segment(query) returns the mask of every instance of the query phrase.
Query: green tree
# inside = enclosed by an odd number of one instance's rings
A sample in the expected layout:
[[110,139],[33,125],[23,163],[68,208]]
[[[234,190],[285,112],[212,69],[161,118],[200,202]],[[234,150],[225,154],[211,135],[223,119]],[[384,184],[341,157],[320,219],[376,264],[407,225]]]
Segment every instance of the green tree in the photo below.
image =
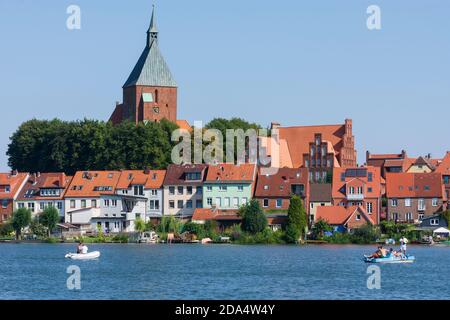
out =
[[242,218],[242,230],[254,234],[261,232],[266,228],[268,224],[267,219],[258,201],[253,198],[251,201],[244,205],[239,209],[239,214]]
[[328,222],[322,219],[320,219],[314,223],[312,227],[312,232],[313,238],[319,240],[323,239],[325,231],[326,232],[330,232],[334,229],[328,224]]
[[11,222],[7,221],[2,224],[0,224],[0,236],[7,236],[11,235],[12,232],[14,232],[14,229]]
[[59,223],[61,219],[58,211],[55,207],[51,206],[48,206],[42,213],[39,220],[41,224],[47,228],[47,232],[49,237],[50,237],[52,231],[56,228],[58,222]]
[[288,211],[288,216],[286,230],[286,236],[287,242],[291,243],[295,243],[304,238],[306,233],[307,223],[307,217],[306,212],[303,206],[303,203],[301,199],[298,195],[293,195],[290,200],[290,203]]
[[135,221],[135,230],[139,232],[141,235],[144,232],[146,228],[146,224],[145,223],[141,218],[137,218]]
[[48,234],[48,230],[45,226],[41,224],[38,217],[35,217],[32,221],[30,225],[30,229],[34,235],[40,238],[46,237]]
[[29,226],[31,222],[31,211],[28,209],[24,208],[20,208],[15,211],[14,211],[12,219],[12,227],[14,228],[16,235],[16,239],[19,240],[21,239],[22,229]]

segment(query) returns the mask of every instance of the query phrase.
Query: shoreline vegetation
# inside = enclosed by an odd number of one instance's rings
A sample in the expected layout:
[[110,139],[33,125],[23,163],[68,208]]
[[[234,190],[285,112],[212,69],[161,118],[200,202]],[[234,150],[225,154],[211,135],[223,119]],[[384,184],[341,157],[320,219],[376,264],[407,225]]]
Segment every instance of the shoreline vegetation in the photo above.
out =
[[93,234],[81,236],[64,237],[64,233],[54,233],[59,218],[57,212],[54,208],[48,208],[40,215],[31,220],[31,213],[28,209],[22,208],[15,211],[12,220],[8,223],[0,226],[0,242],[19,243],[23,242],[44,243],[73,243],[77,242],[92,243],[137,243],[140,236],[145,232],[156,232],[159,243],[201,243],[203,239],[210,239],[209,243],[228,243],[245,245],[260,244],[270,245],[309,244],[359,244],[364,245],[382,243],[391,239],[398,241],[402,236],[406,236],[413,243],[420,243],[423,236],[428,236],[432,234],[416,230],[414,225],[406,224],[396,224],[390,221],[383,221],[377,226],[367,225],[354,229],[349,232],[338,232],[325,221],[319,220],[308,231],[307,218],[301,199],[297,196],[293,196],[288,211],[287,224],[281,229],[273,230],[268,226],[266,215],[257,200],[252,200],[238,211],[243,222],[226,227],[220,226],[215,220],[209,220],[202,224],[191,222],[185,222],[174,217],[163,217],[158,224],[136,220],[136,233],[106,234],[100,229]]

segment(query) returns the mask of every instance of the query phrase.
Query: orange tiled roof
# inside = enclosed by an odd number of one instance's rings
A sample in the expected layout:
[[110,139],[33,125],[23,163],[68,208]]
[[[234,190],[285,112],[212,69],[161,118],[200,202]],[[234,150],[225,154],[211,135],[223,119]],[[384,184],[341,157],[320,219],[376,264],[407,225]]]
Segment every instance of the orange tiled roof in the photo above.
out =
[[166,171],[164,170],[150,170],[147,172],[143,170],[122,170],[116,189],[128,189],[132,185],[144,185],[144,189],[159,189],[162,185],[165,177]]
[[386,173],[386,194],[388,198],[393,198],[436,197],[440,198],[443,197],[443,192],[442,177],[440,173]]
[[227,163],[223,163],[216,165],[211,165],[208,167],[208,171],[206,179],[206,182],[235,182],[240,181],[253,182],[255,179],[256,169],[256,165],[248,163],[238,165]]
[[280,168],[276,174],[272,175],[264,175],[259,172],[255,191],[255,197],[290,197],[292,192],[291,187],[292,184],[303,184],[305,194],[309,193],[308,192],[309,183],[308,168]]
[[[334,198],[344,198],[346,194],[342,192],[343,188],[345,189],[345,184],[349,183],[355,179],[360,179],[365,184],[366,188],[365,193],[368,198],[372,197],[377,198],[381,196],[381,178],[380,167],[366,166],[367,167],[347,168],[335,168],[333,171],[332,196]],[[367,175],[364,177],[358,177],[346,176],[345,181],[341,181],[341,175],[349,170],[353,170],[354,169],[367,169]],[[368,173],[372,173],[372,180],[370,183],[368,180]],[[372,188],[372,192],[368,194],[367,189],[368,187]]]
[[0,186],[8,186],[10,190],[9,192],[0,192],[0,199],[13,199],[16,195],[25,181],[29,174],[25,173],[18,173],[14,175],[10,173],[0,173]]
[[73,178],[66,192],[65,197],[98,197],[103,194],[114,194],[121,172],[119,171],[78,171]]
[[436,169],[436,172],[440,173],[444,175],[450,175],[450,151],[448,151],[445,156],[439,164]]
[[190,125],[187,120],[176,120],[176,123],[180,129],[184,129],[188,131],[192,131],[192,127]]
[[331,225],[346,225],[347,221],[358,211],[362,214],[365,219],[372,224],[374,223],[370,216],[365,212],[365,210],[360,207],[354,206],[347,207],[341,206],[318,206],[316,213],[316,221],[321,219],[325,221]]
[[192,218],[193,221],[216,220],[241,220],[241,218],[238,214],[238,210],[223,210],[211,208],[196,208],[194,211]]
[[[62,199],[64,196],[64,191],[69,185],[72,179],[72,176],[66,176],[65,173],[41,173],[43,174],[30,175],[26,183],[20,192],[17,200],[27,200],[34,199],[32,200],[53,199]],[[47,189],[45,188],[58,189],[62,189],[60,196],[50,197],[40,197],[39,193],[40,189]]]
[[370,154],[369,156],[369,160],[372,159],[392,160],[395,159],[403,159],[403,155],[401,154]]

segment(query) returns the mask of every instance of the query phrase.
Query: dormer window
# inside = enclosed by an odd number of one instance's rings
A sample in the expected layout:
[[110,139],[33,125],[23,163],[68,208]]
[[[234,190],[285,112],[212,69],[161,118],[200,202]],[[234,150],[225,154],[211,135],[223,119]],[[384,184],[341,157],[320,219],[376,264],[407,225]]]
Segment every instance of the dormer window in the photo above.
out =
[[201,172],[187,172],[185,176],[185,180],[190,181],[196,181],[201,180]]
[[268,185],[264,185],[264,190],[268,190],[269,188],[269,186]]

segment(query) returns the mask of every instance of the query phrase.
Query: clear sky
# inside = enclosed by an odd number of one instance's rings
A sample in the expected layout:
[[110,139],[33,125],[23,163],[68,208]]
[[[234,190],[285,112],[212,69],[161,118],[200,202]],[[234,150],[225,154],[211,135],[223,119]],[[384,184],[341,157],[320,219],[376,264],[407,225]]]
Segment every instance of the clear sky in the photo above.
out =
[[[272,120],[285,125],[340,124],[348,117],[353,119],[359,162],[364,163],[366,149],[378,153],[407,151],[411,155],[431,154],[441,158],[450,147],[450,2],[439,0],[416,1],[408,0],[299,1],[239,0],[156,0],[160,47],[179,85],[178,118],[191,121],[236,116],[268,126]],[[49,119],[56,117],[68,120],[87,118],[108,120],[116,101],[122,101],[122,86],[144,48],[151,12],[152,0],[115,1],[85,0],[58,1],[0,0],[0,171],[8,170],[6,152],[10,136],[21,122],[32,118]],[[66,9],[72,3],[81,7],[81,30],[69,31],[66,27]],[[375,4],[381,8],[381,30],[369,31],[366,26],[367,6]]]

